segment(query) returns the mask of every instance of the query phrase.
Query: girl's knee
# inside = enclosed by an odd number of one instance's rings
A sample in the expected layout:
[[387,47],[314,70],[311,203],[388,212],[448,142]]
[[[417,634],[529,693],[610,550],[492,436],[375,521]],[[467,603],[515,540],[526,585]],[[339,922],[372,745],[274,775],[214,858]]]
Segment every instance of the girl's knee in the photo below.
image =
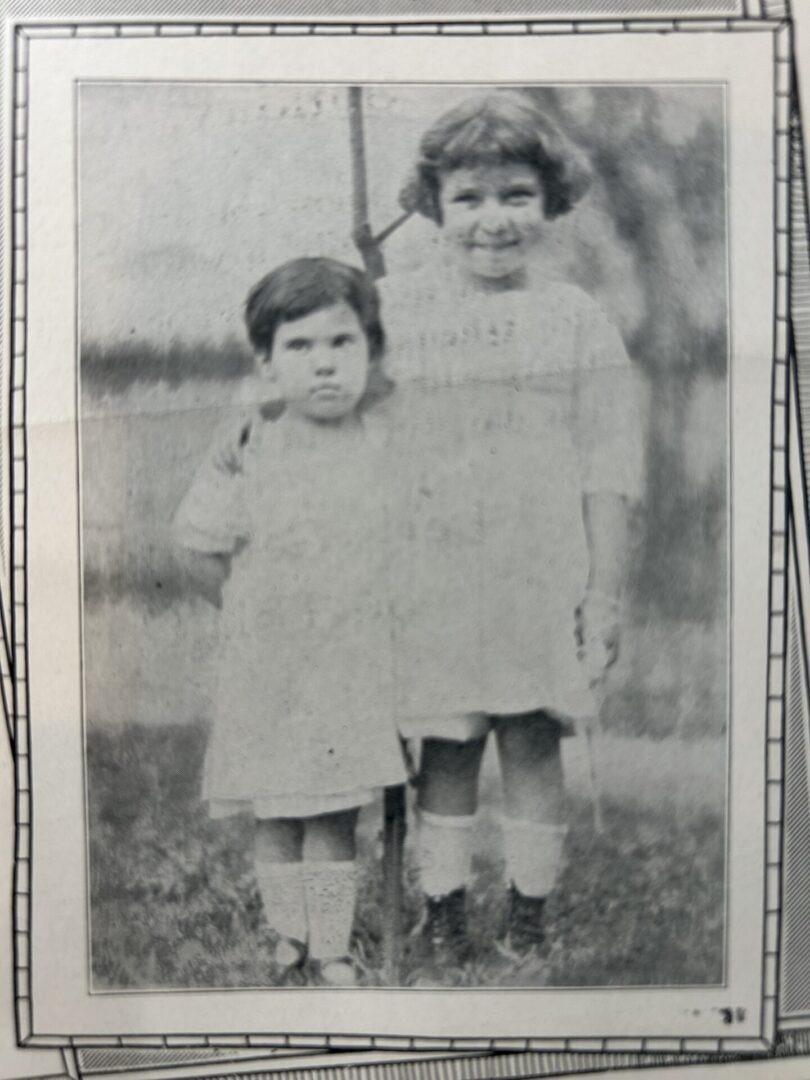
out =
[[441,815],[466,815],[475,813],[477,806],[478,778],[485,745],[485,739],[478,739],[466,742],[438,739],[426,739],[423,747],[422,760],[418,784],[419,790],[418,801],[420,808]]
[[267,861],[280,862],[298,862],[302,857],[303,833],[303,824],[299,819],[283,818],[257,819],[255,825],[255,848],[257,858]]
[[566,819],[567,805],[561,751],[561,727],[555,720],[542,712],[520,716],[498,718],[496,728],[506,816],[520,820],[543,823],[558,823]]
[[356,832],[359,808],[351,808],[345,811],[321,815],[308,819],[306,826],[306,834],[305,845],[307,858],[314,861],[352,861],[356,855]]
[[499,717],[495,723],[496,737],[501,758],[509,758],[518,763],[524,759],[535,760],[539,758],[559,757],[562,732],[561,724],[551,715],[542,710],[533,713]]
[[438,738],[428,738],[424,740],[422,752],[422,771],[427,773],[436,772],[445,775],[463,775],[467,773],[477,773],[485,747],[485,737],[461,741]]

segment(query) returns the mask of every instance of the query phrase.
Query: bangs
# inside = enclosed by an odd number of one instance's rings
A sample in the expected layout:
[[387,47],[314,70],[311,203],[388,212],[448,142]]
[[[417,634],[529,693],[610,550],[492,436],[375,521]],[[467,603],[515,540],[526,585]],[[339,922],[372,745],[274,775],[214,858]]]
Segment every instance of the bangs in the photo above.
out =
[[400,203],[407,212],[416,211],[441,226],[439,192],[441,175],[454,169],[507,164],[528,165],[538,170],[544,191],[544,211],[546,218],[551,219],[568,212],[587,190],[590,183],[590,172],[580,153],[528,96],[512,90],[495,90],[463,101],[439,118],[421,139],[415,171],[400,192]]
[[384,336],[379,316],[379,297],[372,281],[362,270],[327,258],[302,258],[283,264],[260,281],[249,294],[245,309],[245,317],[250,340],[255,349],[270,352],[276,329],[280,323],[293,321],[345,302],[355,313],[367,338],[372,356],[380,357],[384,346]]
[[536,125],[520,122],[520,118],[513,116],[493,115],[493,110],[487,110],[459,123],[442,144],[433,148],[425,146],[426,155],[442,170],[471,166],[528,163],[537,164],[540,147]]
[[279,310],[279,321],[290,322],[343,302],[350,302],[349,290],[344,282],[336,281],[333,277],[323,274],[304,273],[290,280],[285,294],[278,298]]

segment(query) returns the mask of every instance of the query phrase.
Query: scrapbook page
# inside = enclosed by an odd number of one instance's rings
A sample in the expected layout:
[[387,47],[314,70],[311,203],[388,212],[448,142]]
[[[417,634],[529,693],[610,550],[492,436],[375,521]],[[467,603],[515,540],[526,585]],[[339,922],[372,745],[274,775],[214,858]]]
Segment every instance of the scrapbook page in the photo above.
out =
[[[535,1052],[523,1069],[554,1053],[635,1056],[766,1053],[776,1042],[780,966],[794,992],[788,1011],[802,1027],[801,918],[781,920],[785,666],[790,665],[795,730],[803,731],[801,616],[787,632],[787,577],[806,540],[801,514],[788,544],[791,259],[793,51],[790,22],[760,10],[753,19],[565,22],[204,22],[15,24],[9,397],[10,555],[4,685],[16,763],[15,992],[19,1039],[115,1069],[103,1053],[161,1044],[257,1071],[254,1050],[426,1049],[487,1070],[475,1050]],[[784,885],[800,909],[801,860]]]

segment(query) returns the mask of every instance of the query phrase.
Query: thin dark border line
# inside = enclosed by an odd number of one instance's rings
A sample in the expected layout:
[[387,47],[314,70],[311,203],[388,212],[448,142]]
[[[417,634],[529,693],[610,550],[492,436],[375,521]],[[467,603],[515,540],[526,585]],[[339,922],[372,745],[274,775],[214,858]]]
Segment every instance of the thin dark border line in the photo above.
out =
[[[768,1018],[763,1015],[763,1028],[773,1041],[777,1032],[781,985],[782,909],[784,894],[784,841],[786,794],[786,705],[788,666],[788,619],[790,579],[787,564],[791,551],[794,564],[794,593],[799,594],[799,580],[795,568],[797,557],[796,545],[800,542],[798,531],[791,519],[790,449],[792,432],[791,402],[794,391],[795,368],[792,362],[793,346],[791,314],[793,235],[791,227],[792,160],[797,100],[793,93],[796,83],[795,37],[792,24],[787,24],[790,101],[787,122],[787,134],[779,135],[779,116],[776,116],[776,138],[783,143],[782,165],[786,172],[785,222],[775,221],[774,246],[776,260],[783,256],[786,282],[785,403],[783,408],[784,508],[784,527],[787,534],[787,547],[782,588],[783,613],[780,629],[782,648],[782,720],[778,745],[779,819],[776,841],[773,836],[767,816],[768,799],[766,799],[766,843],[777,848],[775,856],[779,866],[777,902],[780,908],[775,927],[773,974],[773,1031],[767,1028]],[[778,33],[774,38],[775,58],[775,105],[778,113],[779,103]],[[766,772],[770,766],[770,747],[773,740],[769,727],[770,717],[766,715]],[[766,965],[770,916],[766,900],[764,930]],[[779,229],[783,224],[787,227],[782,253]],[[804,630],[800,615],[799,632],[804,650]],[[771,576],[773,580],[773,541],[770,542]],[[775,449],[775,412],[772,434],[772,457]],[[778,185],[779,157],[778,150],[775,155]],[[769,638],[773,633],[773,618],[769,622]],[[774,352],[778,349],[779,341],[774,341]],[[769,850],[769,861],[775,852]]]
[[[806,599],[803,592],[799,555],[799,543],[807,545],[809,537],[806,495],[806,479],[803,454],[803,439],[800,420],[800,401],[796,352],[792,348],[791,379],[790,391],[796,405],[789,415],[796,420],[795,425],[791,423],[791,438],[796,442],[798,461],[797,467],[801,472],[797,486],[794,482],[796,477],[789,473],[791,522],[793,530],[793,540],[791,555],[794,584],[793,594],[796,607],[796,627],[799,643],[800,665],[800,679],[804,701],[804,727],[808,726],[807,708],[810,701],[810,684],[808,680],[808,643],[806,622]],[[780,1026],[786,1023],[798,1026],[801,1017],[810,1018],[808,1013],[791,1013],[783,1018],[780,1009]],[[783,774],[786,767],[786,742],[783,746],[782,766]],[[780,988],[784,980],[783,961],[778,972]],[[783,843],[787,831],[783,808]],[[778,931],[781,940],[783,930],[780,919]],[[797,497],[795,486],[801,487]],[[786,794],[783,789],[783,803]]]
[[[292,1056],[287,1059],[271,1058],[263,1069],[252,1066],[238,1071],[223,1069],[217,1072],[213,1069],[214,1062],[200,1062],[201,1076],[216,1080],[232,1077],[269,1080],[277,1074],[280,1080],[301,1080],[323,1076],[325,1080],[337,1080],[344,1069],[356,1080],[383,1080],[385,1076],[400,1077],[403,1066],[408,1069],[411,1080],[469,1080],[469,1076],[489,1080],[531,1080],[538,1077],[562,1077],[591,1076],[597,1071],[601,1077],[614,1070],[662,1068],[702,1064],[721,1064],[769,1059],[763,1054],[723,1054],[713,1058],[698,1054],[639,1054],[629,1051],[591,1051],[581,1052],[566,1051],[553,1053],[551,1062],[542,1060],[548,1056],[541,1051],[521,1051],[460,1056],[430,1055],[420,1058],[372,1062],[340,1061],[341,1052],[336,1051],[337,1060],[333,1063],[306,1064]],[[137,1071],[145,1080],[162,1080],[178,1066],[151,1065]],[[82,1076],[88,1080],[116,1080],[119,1071],[83,1070]],[[469,1066],[471,1062],[489,1071],[470,1073]]]
[[[71,1080],[81,1080],[81,1071],[78,1059],[78,1052],[72,1048],[63,1048],[61,1052],[62,1059],[65,1069],[65,1075]],[[36,1078],[31,1078],[31,1080],[36,1080]]]
[[[0,589],[0,633],[2,633],[2,650],[10,667],[12,660],[12,656],[11,639],[9,633],[8,620],[5,609],[5,605],[2,601],[2,592]],[[11,560],[9,560],[9,565],[11,564]]]
[[[0,589],[0,632],[3,638],[3,644],[0,648],[0,701],[5,719],[5,724],[12,761],[15,759],[14,719],[13,694],[13,671],[9,654],[9,643],[11,639],[5,624],[5,619],[3,614],[4,598]],[[3,484],[0,479],[0,490]]]
[[[795,100],[791,93],[795,75],[795,60],[793,26],[789,22],[774,35],[775,67],[775,158],[776,188],[784,187],[783,221],[778,220],[778,198],[774,237],[774,248],[778,288],[780,259],[784,261],[782,272],[785,290],[782,300],[784,304],[784,359],[785,399],[782,408],[784,433],[782,493],[785,532],[789,531],[789,474],[791,321],[790,317],[792,234],[790,230],[792,145],[792,122]],[[767,939],[769,916],[775,912],[766,906],[763,928],[765,961],[765,980],[770,975],[772,980],[770,1014],[763,1017],[763,1030],[770,1041],[776,1037],[780,982],[782,879],[785,793],[784,774],[785,750],[785,703],[787,668],[787,639],[788,575],[786,566],[781,576],[781,707],[782,723],[778,742],[779,770],[776,780],[769,776],[768,783],[778,782],[778,829],[770,829],[773,822],[769,815],[770,801],[766,799],[766,845],[768,866],[773,862],[778,866],[776,908],[778,914],[773,952],[769,952]],[[766,774],[770,769],[770,745],[774,740],[768,730],[766,716]],[[781,66],[787,65],[787,106],[781,88]],[[788,228],[783,251],[779,231],[780,226]],[[775,432],[772,431],[772,466],[775,470]],[[780,346],[778,327],[779,313],[777,309],[777,336],[774,343],[775,354]],[[773,552],[771,542],[771,581],[777,576],[772,564]],[[776,477],[772,477],[774,502],[777,494]],[[773,633],[774,621],[769,619],[769,638]],[[787,46],[785,56],[780,55],[785,37]],[[777,405],[774,401],[774,428]],[[769,643],[769,655],[774,655]],[[797,539],[793,530],[793,543]]]
[[[270,15],[247,13],[228,16],[214,12],[191,12],[175,17],[170,14],[127,14],[122,17],[102,13],[84,15],[73,13],[66,19],[56,15],[25,15],[9,20],[38,29],[84,27],[93,29],[93,36],[101,38],[110,27],[181,27],[199,35],[207,27],[226,27],[233,32],[244,26],[287,24],[316,27],[338,25],[467,25],[485,22],[496,24],[525,23],[545,23],[555,26],[575,23],[636,25],[640,23],[658,24],[675,20],[681,23],[717,23],[785,20],[788,14],[767,14],[760,3],[757,11],[744,10],[760,0],[732,0],[737,10],[703,12],[678,10],[678,0],[671,4],[664,0],[651,0],[647,5],[636,2],[632,13],[591,14],[583,10],[563,12],[513,11],[502,13],[492,11],[482,14],[455,12],[390,12],[377,15],[372,12],[327,14],[312,12],[308,14],[282,13]],[[590,0],[583,0],[586,8]]]
[[[793,323],[793,305],[791,296],[790,355],[790,393],[796,405],[788,415],[796,421],[790,428],[791,441],[795,441],[798,463],[800,492],[796,493],[795,475],[789,474],[791,520],[794,532],[793,558],[795,585],[794,592],[798,615],[798,626],[802,671],[801,676],[806,702],[810,702],[810,685],[808,681],[808,644],[806,622],[806,600],[804,596],[798,556],[798,543],[807,544],[810,533],[810,519],[808,515],[805,443],[801,422],[801,400],[798,353]],[[801,204],[800,221],[791,213],[791,227],[788,239],[792,270],[794,229],[803,230],[807,250],[809,226],[807,179],[804,166],[804,142],[801,124],[801,100],[794,41],[793,46],[793,107],[791,119],[791,198],[794,205],[798,200]],[[810,1020],[810,1011],[783,1013],[780,1008],[780,1029],[787,1030],[799,1028]],[[779,979],[780,987],[784,982],[784,958],[780,952]],[[782,820],[783,843],[787,830],[787,822]],[[782,768],[784,772],[786,748],[784,744]],[[780,919],[779,932],[781,938],[782,930]],[[798,517],[801,527],[797,526]]]
[[[540,1051],[519,1051],[458,1056],[435,1055],[391,1061],[358,1062],[355,1052],[347,1051],[354,1060],[343,1063],[339,1051],[335,1063],[306,1064],[292,1056],[281,1064],[282,1059],[273,1058],[269,1067],[259,1068],[256,1063],[239,1071],[223,1069],[217,1074],[206,1061],[199,1064],[206,1072],[199,1074],[218,1080],[228,1077],[252,1077],[267,1080],[276,1075],[282,1080],[299,1080],[322,1076],[327,1080],[337,1079],[345,1068],[357,1080],[381,1080],[385,1077],[401,1077],[401,1068],[413,1069],[413,1080],[464,1080],[472,1076],[479,1079],[524,1080],[541,1076],[605,1075],[606,1071],[715,1063],[761,1060],[766,1056],[762,1054],[721,1055],[713,1059],[700,1054],[636,1054],[630,1051],[609,1052],[589,1050],[584,1052],[560,1051],[548,1055]],[[146,1080],[160,1080],[177,1067],[154,1065],[137,1071]],[[116,1071],[85,1070],[82,1075],[89,1080],[116,1080]],[[469,1071],[471,1062],[477,1067],[474,1072]],[[551,1062],[542,1059],[552,1056]]]
[[[517,20],[512,24],[490,20],[457,22],[454,30],[445,29],[445,24],[430,22],[408,24],[370,23],[332,24],[335,28],[333,33],[313,33],[305,22],[287,23],[280,22],[251,24],[268,26],[267,39],[304,37],[316,40],[337,37],[349,38],[383,36],[387,37],[474,38],[490,34],[488,27],[514,25],[513,32],[498,31],[497,37],[549,36],[562,38],[572,34],[587,36],[621,33],[664,35],[684,33],[719,33],[736,32],[749,33],[781,25],[787,21],[783,18],[743,19],[739,17],[735,20],[696,20],[671,19],[660,20],[657,26],[628,24],[618,20],[606,20],[599,29],[593,21],[554,24],[560,28],[551,31],[548,24],[534,20]],[[18,24],[24,36],[32,40],[55,39],[69,41],[74,36],[83,40],[107,41],[112,40],[126,41],[144,38],[174,42],[185,36],[198,37],[238,36],[246,39],[263,40],[265,35],[227,33],[225,29],[228,24],[217,24],[223,27],[223,34],[201,35],[190,31],[188,35],[151,33],[123,35],[114,31],[112,26],[126,26],[112,23],[110,35],[83,35],[76,32],[85,24],[64,24],[62,28],[72,33],[67,34],[51,33],[24,34],[27,24]],[[379,29],[379,34],[370,34],[369,29]],[[148,25],[167,25],[164,21]],[[178,22],[181,27],[189,24]],[[361,26],[365,32],[359,33]]]
[[[13,112],[14,124],[23,109],[26,120],[22,143],[22,174],[13,165],[12,218],[15,242],[18,183],[23,196],[24,245],[14,245],[12,256],[12,327],[17,325],[17,295],[20,288],[24,306],[23,346],[18,353],[18,335],[13,331],[10,377],[11,422],[10,426],[12,502],[11,513],[11,605],[12,631],[15,650],[15,677],[14,700],[15,735],[19,733],[21,684],[25,682],[25,695],[27,701],[27,548],[28,526],[27,503],[27,404],[25,390],[28,341],[28,245],[29,241],[28,166],[29,132],[27,120],[29,101],[28,47],[23,35],[14,35],[13,92]],[[24,1041],[24,1027],[33,1032],[32,973],[31,852],[33,840],[33,805],[31,781],[30,726],[26,723],[26,773],[28,810],[26,856],[20,854],[21,844],[16,843],[13,879],[13,940],[15,1012],[18,1040]],[[17,575],[18,547],[17,535],[18,517],[13,496],[17,493],[16,478],[22,474],[23,563],[18,584]],[[20,839],[20,802],[15,798],[15,838]],[[23,456],[20,460],[14,455],[19,420]],[[20,909],[26,910],[26,930],[21,934],[17,931]],[[22,755],[19,738],[15,738],[15,758],[18,763]],[[27,893],[19,888],[24,866],[27,883]],[[25,969],[20,964],[21,936],[24,942]],[[19,992],[23,977],[27,983],[27,996],[22,996]],[[21,647],[24,671],[19,671],[17,652]],[[24,101],[20,107],[16,98],[22,84]],[[20,590],[22,594],[22,617],[18,612]],[[15,791],[19,782],[19,768],[15,772]],[[17,387],[18,365],[22,375]],[[17,271],[22,266],[22,285]]]
[[[719,1046],[724,1043],[734,1044],[738,1049],[741,1043],[751,1041],[746,1039],[732,1039],[726,1040],[713,1038],[703,1039],[693,1039],[685,1038],[678,1040],[674,1040],[670,1037],[663,1037],[663,1041],[667,1044],[669,1050],[673,1041],[679,1042],[681,1047],[685,1049],[688,1042],[692,1044],[699,1043],[702,1045],[706,1043]],[[559,1045],[561,1041],[542,1039],[543,1040],[532,1039],[531,1042],[536,1043],[540,1042],[545,1043],[550,1041],[555,1045]],[[786,25],[784,19],[771,25],[777,31]],[[451,1046],[454,1041],[460,1044],[471,1041],[465,1038],[460,1038],[455,1040],[451,1040]],[[27,652],[28,646],[26,633],[26,639],[23,644],[24,654],[27,662]],[[657,1037],[648,1037],[643,1040],[647,1046]],[[113,1045],[118,1046],[123,1045],[121,1041],[121,1037],[117,1037]],[[501,1040],[473,1040],[476,1042],[487,1042],[494,1043]],[[172,1036],[172,1046],[179,1045],[177,1041],[177,1037]],[[42,1036],[38,1038],[48,1039],[51,1046],[54,1043],[49,1040],[55,1037]],[[25,574],[27,570],[27,566],[23,565],[23,581],[25,581]],[[194,1041],[193,1045],[199,1045],[199,1037],[193,1037]],[[71,1037],[70,1045],[79,1045],[75,1039]],[[760,1040],[754,1040],[758,1050],[762,1044]],[[290,1045],[289,1040],[289,1036],[284,1040],[284,1045]],[[21,683],[27,676],[27,671],[25,675],[19,676]],[[26,605],[25,616],[25,624],[27,628],[27,607]],[[29,755],[28,769],[30,778],[30,757]],[[634,1043],[634,1040],[621,1040],[624,1042]],[[30,929],[28,935],[29,941],[29,953],[30,951]],[[603,1040],[616,1042],[615,1038]],[[776,494],[772,486],[772,498]],[[422,1039],[418,1039],[419,1043],[427,1041]],[[444,1044],[446,1040],[439,1040],[440,1043]],[[571,1040],[563,1040],[567,1044]],[[103,1039],[106,1040],[108,1037],[104,1035]],[[24,409],[23,410],[23,416],[25,416]],[[26,525],[27,523],[27,513],[26,515]],[[99,1042],[95,1045],[101,1045]],[[731,29],[731,25],[727,28]],[[578,1039],[577,1041],[583,1041]]]
[[[805,151],[801,120],[801,98],[799,82],[797,76],[797,64],[794,41],[793,85],[794,105],[794,155],[798,155],[798,164],[795,169],[791,161],[791,174],[792,200],[796,200],[796,189],[800,188],[798,199],[801,203],[802,222],[796,227],[791,220],[791,251],[793,227],[803,229],[807,249],[810,253],[810,204],[808,200],[808,179],[806,173],[804,157]],[[796,400],[801,410],[801,399],[799,373],[799,359],[793,324],[793,306],[791,302],[791,325],[793,356],[796,370],[795,374],[796,384]],[[805,465],[805,442],[799,422],[797,435],[799,442],[802,464]],[[804,523],[810,537],[810,520],[806,509]],[[791,277],[791,291],[794,283]]]
[[85,972],[87,993],[92,995],[92,918],[93,910],[91,886],[89,781],[87,759],[86,683],[84,599],[83,487],[81,421],[82,412],[81,359],[81,213],[80,168],[81,140],[79,96],[80,82],[74,79],[72,86],[72,120],[74,137],[72,141],[72,178],[74,186],[73,208],[74,212],[73,250],[75,278],[74,289],[75,330],[74,334],[75,378],[75,403],[76,492],[77,496],[76,523],[77,550],[79,559],[78,588],[78,626],[81,730],[82,754],[81,769],[83,788],[85,864],[85,891],[87,900],[86,923],[87,947],[85,951]]
[[[120,35],[123,39],[139,36],[131,31],[145,29],[150,37],[174,39],[189,36],[205,36],[205,30],[222,30],[226,36],[240,36],[239,28],[267,27],[270,35],[279,27],[286,34],[299,28],[302,35],[317,37],[329,30],[351,37],[358,28],[389,29],[396,35],[416,27],[420,34],[432,32],[442,36],[451,28],[463,27],[465,32],[475,36],[468,27],[550,27],[549,33],[580,33],[582,25],[640,33],[660,33],[671,27],[675,31],[728,30],[729,24],[772,23],[786,21],[787,15],[731,13],[700,14],[678,13],[660,14],[660,1],[657,9],[652,7],[649,12],[627,16],[594,16],[571,13],[552,15],[533,12],[505,14],[492,13],[481,16],[455,14],[435,15],[428,12],[411,15],[404,13],[360,17],[349,15],[323,18],[281,14],[272,16],[246,15],[235,18],[218,17],[214,14],[198,17],[142,16],[134,15],[122,18],[94,16],[68,18],[24,16],[10,22],[30,37],[62,37],[73,35],[103,40]],[[172,28],[171,34],[161,32],[164,27]],[[127,27],[128,35],[121,35],[121,29]],[[86,29],[93,32],[85,35],[79,32]]]
[[[119,1055],[125,1059],[132,1055],[132,1061],[108,1062],[102,1066],[82,1064],[83,1071],[99,1076],[113,1077],[122,1073],[179,1070],[190,1070],[201,1067],[206,1068],[243,1063],[252,1068],[256,1062],[281,1061],[299,1061],[303,1053],[295,1050],[268,1056],[265,1049],[234,1046],[227,1049],[202,1046],[191,1049],[181,1049],[174,1052],[185,1057],[162,1061],[154,1060],[138,1064],[133,1050],[119,1046],[113,1049],[94,1048],[98,1054]],[[167,1051],[165,1047],[142,1047],[142,1052],[155,1058],[161,1054],[171,1055],[173,1051]],[[82,1049],[73,1051],[80,1058],[89,1051]],[[397,1048],[406,1052],[408,1048]]]
[[732,215],[732,194],[730,182],[732,130],[732,111],[728,83],[724,83],[723,95],[724,115],[724,138],[726,257],[726,361],[727,370],[726,393],[727,456],[726,500],[728,519],[728,533],[726,552],[728,563],[726,574],[728,594],[726,607],[728,623],[726,636],[727,658],[726,685],[726,761],[725,794],[723,969],[724,985],[728,984],[730,942],[731,880],[731,840],[734,727],[732,720],[734,704],[733,674],[734,670],[733,630],[734,622],[734,530],[733,465],[735,444],[733,414],[734,368],[733,360],[735,343],[732,321],[732,296],[733,280],[731,219]]
[[[772,347],[770,408],[770,476],[769,537],[773,538],[775,526],[776,493],[774,487],[774,459],[773,450],[777,401],[777,380],[779,373],[778,340],[779,300],[779,268],[778,235],[774,233],[772,298],[774,317]],[[765,874],[762,884],[762,906],[764,913],[761,934],[760,955],[763,959],[763,985],[767,976],[766,933],[768,911],[769,875],[768,828],[770,814],[769,799],[769,782],[767,752],[768,726],[769,718],[766,714],[766,750],[762,762],[762,777],[765,802],[764,842],[765,846]],[[780,157],[779,152],[779,124],[777,91],[778,53],[778,41],[776,33],[772,42],[773,58],[773,94],[772,113],[773,135],[773,199],[775,226],[778,226]],[[771,658],[772,622],[774,615],[774,602],[775,580],[771,539],[769,557],[771,570],[768,583],[767,692],[771,697]],[[766,1031],[767,996],[763,992],[760,1008],[760,1031]],[[784,711],[783,706],[780,710],[780,730],[784,729]],[[783,521],[781,526],[787,540],[787,522]],[[786,607],[783,594],[782,611]],[[781,690],[784,695],[784,681]]]
[[677,80],[647,80],[632,82],[625,80],[557,80],[553,83],[541,81],[512,80],[504,79],[498,81],[469,79],[440,81],[422,80],[398,80],[382,81],[364,80],[359,84],[357,80],[289,79],[257,80],[237,79],[221,79],[145,78],[114,79],[106,78],[82,78],[74,81],[80,86],[124,86],[157,85],[198,87],[207,85],[244,87],[249,86],[323,86],[346,87],[358,85],[364,87],[427,87],[431,88],[477,86],[496,86],[613,87],[666,86],[695,88],[704,87],[726,87],[727,83],[720,80],[713,81],[681,79]]

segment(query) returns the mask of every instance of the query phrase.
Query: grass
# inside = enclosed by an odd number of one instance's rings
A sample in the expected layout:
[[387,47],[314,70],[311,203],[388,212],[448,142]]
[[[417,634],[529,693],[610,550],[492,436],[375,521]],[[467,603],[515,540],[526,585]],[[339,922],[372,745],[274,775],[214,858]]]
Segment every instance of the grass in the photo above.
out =
[[[252,821],[245,815],[214,823],[208,819],[198,793],[207,730],[201,723],[151,728],[131,724],[117,732],[90,731],[87,746],[89,784],[92,969],[96,989],[270,986],[264,916],[252,869]],[[494,816],[496,788],[482,790],[482,812],[470,899],[471,962],[442,976],[440,986],[544,986],[706,984],[722,978],[723,880],[723,827],[719,818],[706,812],[650,813],[619,802],[607,803],[605,832],[595,834],[589,805],[574,804],[564,874],[548,905],[548,956],[519,967],[497,950],[496,929],[502,923],[504,898],[499,838]],[[361,880],[352,949],[365,985],[383,985],[379,815],[369,813],[360,832]],[[420,896],[411,850],[407,850],[404,886],[405,945],[402,980],[406,985],[424,985],[428,975],[419,965],[415,934],[420,916]]]

